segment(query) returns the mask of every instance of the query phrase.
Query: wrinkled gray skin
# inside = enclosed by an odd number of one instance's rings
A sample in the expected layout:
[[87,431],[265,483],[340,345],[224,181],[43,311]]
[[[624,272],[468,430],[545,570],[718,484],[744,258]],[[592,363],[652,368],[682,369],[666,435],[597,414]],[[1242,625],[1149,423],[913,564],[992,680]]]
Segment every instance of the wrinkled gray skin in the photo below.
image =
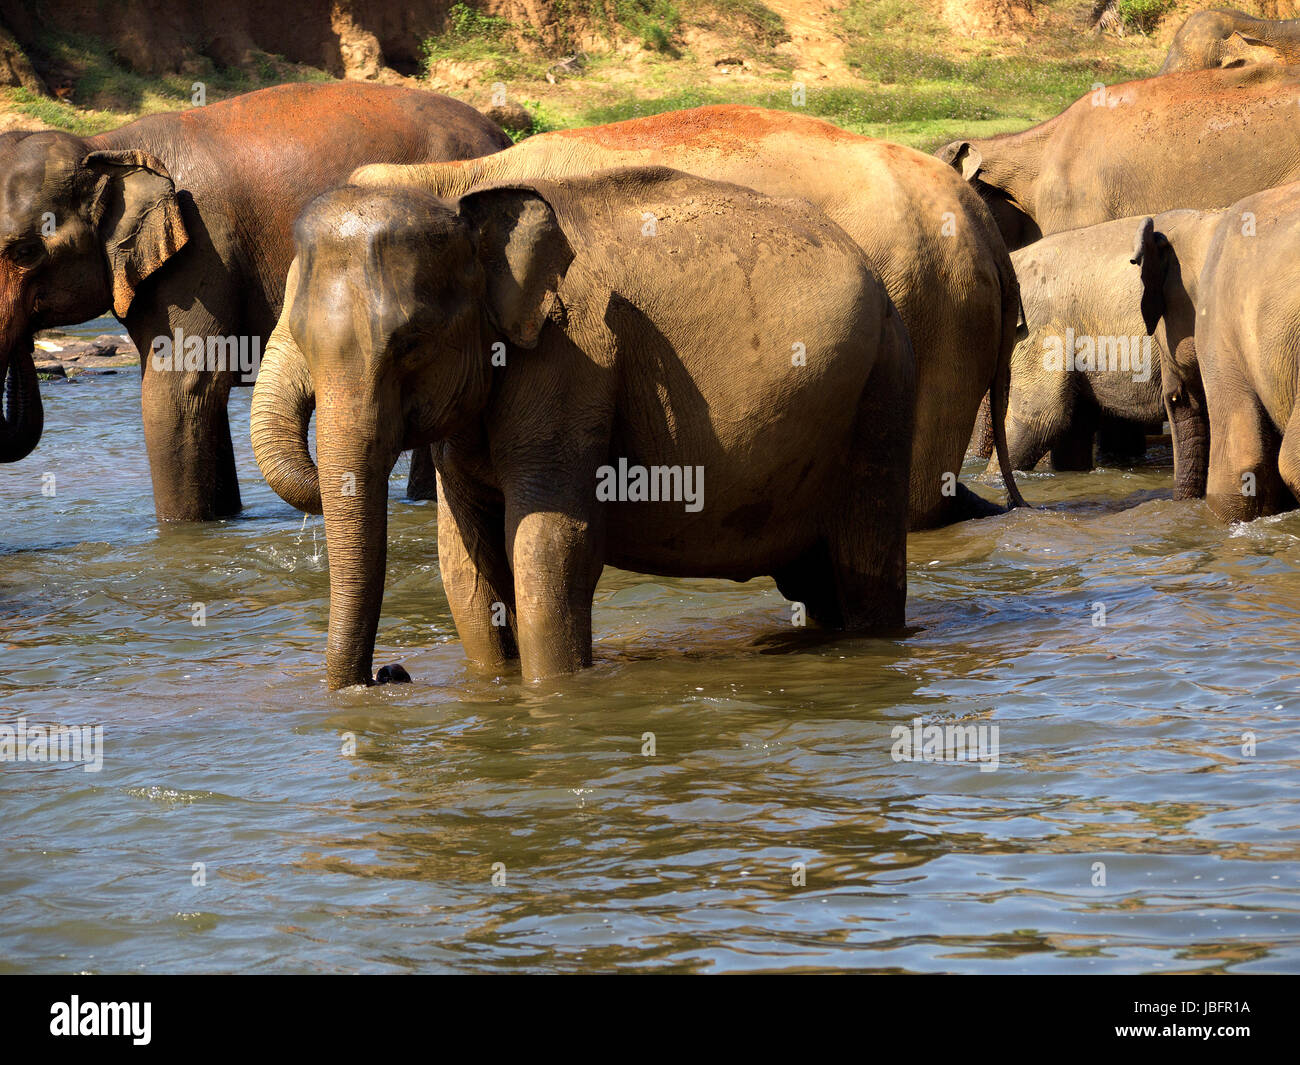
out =
[[1177,370],[1186,381],[1203,389],[1209,446],[1206,450],[1203,436],[1175,437],[1176,461],[1188,470],[1189,495],[1194,495],[1198,477],[1211,510],[1224,521],[1246,521],[1294,508],[1300,495],[1300,412],[1296,399],[1300,370],[1300,263],[1300,182],[1247,197],[1222,214],[1210,243],[1200,283],[1200,303],[1194,342],[1184,353]]
[[1187,18],[1176,34],[1166,58],[1158,73],[1162,75],[1202,69],[1235,67],[1253,63],[1295,64],[1300,61],[1300,19],[1276,20],[1257,18],[1233,9],[1214,9],[1194,13]]
[[0,379],[5,379],[6,403],[0,426],[0,462],[18,461],[40,440],[44,417],[32,359],[32,336],[40,329],[83,322],[112,310],[142,354],[142,411],[158,519],[205,520],[234,514],[241,505],[227,415],[229,389],[243,383],[239,371],[157,370],[149,354],[156,337],[212,338],[252,338],[263,344],[276,322],[292,248],[292,220],[315,195],[342,182],[356,165],[372,161],[409,162],[473,158],[511,143],[499,129],[467,105],[432,92],[350,83],[277,86],[183,112],[148,116],[119,129],[84,139],[60,131],[0,134]]
[[1046,235],[1121,218],[1183,208],[1226,208],[1244,196],[1300,178],[1300,69],[1257,64],[1235,69],[1204,70],[1126,83],[1085,95],[1060,115],[1024,132],[985,139],[954,141],[935,153],[965,177],[980,194],[996,220],[1008,248],[1015,251]]
[[[1031,470],[1049,450],[1055,470],[1084,470],[1093,468],[1093,437],[1104,417],[1158,428],[1167,415],[1161,370],[1171,351],[1193,336],[1197,279],[1220,213],[1177,209],[1151,218],[1132,217],[1050,236],[1012,254],[1028,321],[1032,324],[1029,336],[1017,345],[1012,358],[1012,384],[1006,432],[1010,459],[1017,470]],[[1120,337],[1150,340],[1149,379],[1141,382],[1142,372],[1111,367],[1106,359],[1094,369],[1048,369],[1048,353],[1058,341],[1063,350],[1069,329],[1074,334],[1076,355],[1082,351],[1079,338]]]
[[[447,598],[468,658],[495,671],[517,654],[526,679],[575,671],[591,662],[591,597],[604,564],[658,574],[746,579],[767,574],[817,622],[862,631],[898,629],[904,618],[906,542],[915,361],[900,317],[855,242],[811,205],[659,168],[636,168],[571,178],[479,187],[452,201],[410,188],[345,187],[318,198],[299,219],[285,305],[254,393],[251,435],[259,464],[274,489],[301,509],[324,511],[331,591],[326,673],[331,689],[369,683],[385,577],[388,474],[400,449],[433,443],[438,471],[438,559]],[[703,507],[688,513],[683,502],[598,501],[598,469],[622,459],[639,466],[704,467]],[[318,470],[307,451],[307,424],[315,406]],[[806,365],[791,356],[795,342],[806,345]],[[644,231],[646,211],[658,219],[655,233]]]
[[[492,156],[468,162],[409,166],[367,165],[351,176],[353,185],[410,186],[443,197],[457,197],[478,183],[580,176],[626,166],[660,165],[713,180],[737,183],[771,196],[806,198],[857,241],[903,317],[916,352],[918,380],[912,463],[911,528],[928,528],[1002,511],[957,481],[981,396],[993,385],[994,449],[1005,457],[1004,410],[1019,309],[1018,289],[1009,256],[992,219],[970,187],[938,161],[902,146],[853,134],[813,117],[746,106],[718,105],[628,120],[603,126],[538,134]],[[1011,506],[1024,505],[1009,468],[1002,470]]]

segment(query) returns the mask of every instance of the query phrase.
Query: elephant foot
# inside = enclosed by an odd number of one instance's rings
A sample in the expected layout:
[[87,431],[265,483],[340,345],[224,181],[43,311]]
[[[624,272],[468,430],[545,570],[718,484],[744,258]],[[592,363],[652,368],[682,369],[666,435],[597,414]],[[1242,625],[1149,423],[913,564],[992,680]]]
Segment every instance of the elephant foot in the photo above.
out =
[[393,683],[411,683],[412,678],[402,665],[397,663],[382,667],[376,674],[374,682],[378,685]]

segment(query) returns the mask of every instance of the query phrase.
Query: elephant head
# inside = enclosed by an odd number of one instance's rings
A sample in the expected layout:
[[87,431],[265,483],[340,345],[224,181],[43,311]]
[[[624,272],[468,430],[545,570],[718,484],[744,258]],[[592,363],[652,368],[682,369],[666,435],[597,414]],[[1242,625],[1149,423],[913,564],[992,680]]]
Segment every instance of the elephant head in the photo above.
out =
[[33,361],[32,335],[41,329],[87,321],[111,309],[119,318],[126,315],[137,286],[188,240],[171,177],[161,162],[141,151],[96,151],[85,141],[61,132],[12,132],[0,135],[0,319],[0,379],[5,382],[5,407],[0,424],[0,462],[14,462],[26,456],[39,442],[44,416]]
[[1175,499],[1203,497],[1208,467],[1209,422],[1204,391],[1195,350],[1196,305],[1198,282],[1208,240],[1218,222],[1218,213],[1180,210],[1141,220],[1136,234],[1131,262],[1139,268],[1142,316],[1148,334],[1157,337],[1164,402],[1173,437],[1175,457]]
[[[1028,205],[1021,200],[1027,198],[1027,182],[1025,192],[1018,189],[1018,182],[1009,178],[1021,168],[1010,166],[1001,167],[986,160],[980,146],[968,140],[950,142],[935,153],[936,157],[956,170],[979,195],[992,216],[1009,251],[1015,251],[1040,239],[1043,235]],[[1007,174],[1000,178],[995,172],[1001,169],[1008,170]]]
[[[254,393],[251,430],[256,459],[272,487],[295,507],[324,514],[330,562],[330,609],[326,675],[331,689],[371,682],[371,662],[384,585],[388,480],[399,451],[443,440],[469,427],[484,411],[491,395],[493,345],[534,348],[558,303],[557,289],[574,255],[549,202],[533,188],[509,186],[478,190],[453,203],[416,190],[346,187],[319,196],[300,216],[294,230],[296,256],[288,277],[283,310],[264,357]],[[317,464],[307,449],[308,422],[316,410]]]
[[1284,64],[1295,61],[1297,50],[1297,24],[1295,20],[1271,20],[1255,18],[1236,11],[1219,9],[1192,13],[1178,30],[1158,74],[1163,75],[1204,69],[1237,67],[1257,63]]

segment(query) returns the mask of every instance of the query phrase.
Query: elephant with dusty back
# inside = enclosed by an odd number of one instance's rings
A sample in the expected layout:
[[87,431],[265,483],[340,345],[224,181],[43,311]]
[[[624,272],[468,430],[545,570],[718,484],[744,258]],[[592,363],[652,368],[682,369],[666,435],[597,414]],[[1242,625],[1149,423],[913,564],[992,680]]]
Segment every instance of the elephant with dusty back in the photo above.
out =
[[[401,449],[433,444],[438,474],[438,561],[447,598],[468,658],[496,671],[517,654],[525,678],[544,678],[590,664],[592,596],[603,565],[681,577],[769,576],[818,623],[860,631],[896,631],[904,621],[907,514],[915,365],[904,324],[858,245],[813,206],[660,168],[633,168],[569,178],[486,183],[447,200],[413,188],[345,187],[316,199],[299,220],[286,300],[254,393],[251,438],[267,482],[296,507],[324,514],[331,573],[327,676],[330,688],[369,683],[385,578],[389,473]],[[306,445],[314,407],[318,466]]]
[[[993,386],[993,424],[1000,457],[1009,361],[1019,318],[1018,288],[1010,260],[991,217],[969,187],[939,162],[910,148],[853,134],[812,117],[743,106],[710,106],[589,128],[537,135],[491,157],[463,164],[363,168],[351,179],[356,184],[406,185],[447,197],[459,196],[477,183],[577,176],[606,168],[634,165],[662,165],[703,177],[747,186],[769,195],[808,199],[857,241],[903,317],[916,352],[918,382],[909,507],[912,529],[926,528],[1001,511],[957,481],[981,397]],[[1001,467],[1012,505],[1022,504],[1010,469]]]
[[994,214],[1008,247],[1014,251],[1046,235],[1095,225],[1109,220],[1185,208],[1210,209],[1228,207],[1246,195],[1300,179],[1300,69],[1255,64],[1244,68],[1195,71],[1097,88],[1057,116],[1026,131],[988,138],[953,141],[936,154],[970,182]]
[[1183,432],[1175,431],[1175,460],[1181,498],[1204,495],[1212,511],[1224,521],[1249,520],[1294,508],[1300,496],[1300,405],[1296,404],[1300,369],[1300,222],[1300,185],[1300,181],[1244,198],[1216,219],[1202,271],[1194,340],[1179,347],[1167,373],[1183,405]]
[[1168,416],[1177,438],[1196,429],[1185,416],[1189,403],[1202,403],[1198,393],[1179,386],[1185,375],[1176,369],[1175,353],[1185,360],[1195,327],[1199,277],[1213,233],[1223,212],[1180,209],[1146,217],[1130,217],[1046,237],[1012,254],[1030,327],[1027,338],[1015,347],[1006,434],[1011,461],[1016,470],[1031,470],[1048,451],[1054,470],[1088,470],[1093,466],[1093,438],[1104,420],[1157,428]]

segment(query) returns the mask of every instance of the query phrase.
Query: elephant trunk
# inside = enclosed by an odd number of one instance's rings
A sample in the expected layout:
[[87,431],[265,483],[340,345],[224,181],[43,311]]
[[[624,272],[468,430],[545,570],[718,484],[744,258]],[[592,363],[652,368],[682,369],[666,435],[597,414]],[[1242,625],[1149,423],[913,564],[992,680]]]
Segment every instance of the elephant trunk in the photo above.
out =
[[35,448],[41,438],[43,427],[43,408],[31,345],[27,344],[12,352],[3,365],[4,387],[3,411],[0,420],[0,462],[8,463],[22,460]]
[[1003,330],[995,373],[988,393],[994,452],[1002,475],[1010,509],[1028,505],[1019,491],[1014,474],[1014,467],[1009,454],[1006,428],[1012,375],[1011,366],[1014,349],[1018,341],[1026,336],[1027,325],[1020,296],[1019,286],[1008,259],[1006,273],[1003,279]]
[[251,408],[251,436],[256,462],[269,484],[280,497],[298,509],[313,514],[323,513],[318,472],[308,447],[308,428],[316,401],[315,390],[308,364],[289,331],[286,316],[282,316],[267,344],[254,390]]
[[318,413],[318,446],[330,579],[330,606],[326,660],[328,686],[331,690],[372,683],[372,660],[385,583],[387,532],[388,479],[398,453],[377,432],[378,418],[357,415],[358,403],[331,403]]
[[42,435],[44,414],[33,356],[33,344],[18,281],[7,276],[0,297],[0,386],[0,462],[7,463],[22,460],[35,448]]
[[1161,363],[1166,413],[1170,424],[1174,454],[1174,500],[1205,498],[1209,465],[1210,430],[1207,403],[1198,365],[1194,338],[1188,336],[1179,342],[1170,360]]

